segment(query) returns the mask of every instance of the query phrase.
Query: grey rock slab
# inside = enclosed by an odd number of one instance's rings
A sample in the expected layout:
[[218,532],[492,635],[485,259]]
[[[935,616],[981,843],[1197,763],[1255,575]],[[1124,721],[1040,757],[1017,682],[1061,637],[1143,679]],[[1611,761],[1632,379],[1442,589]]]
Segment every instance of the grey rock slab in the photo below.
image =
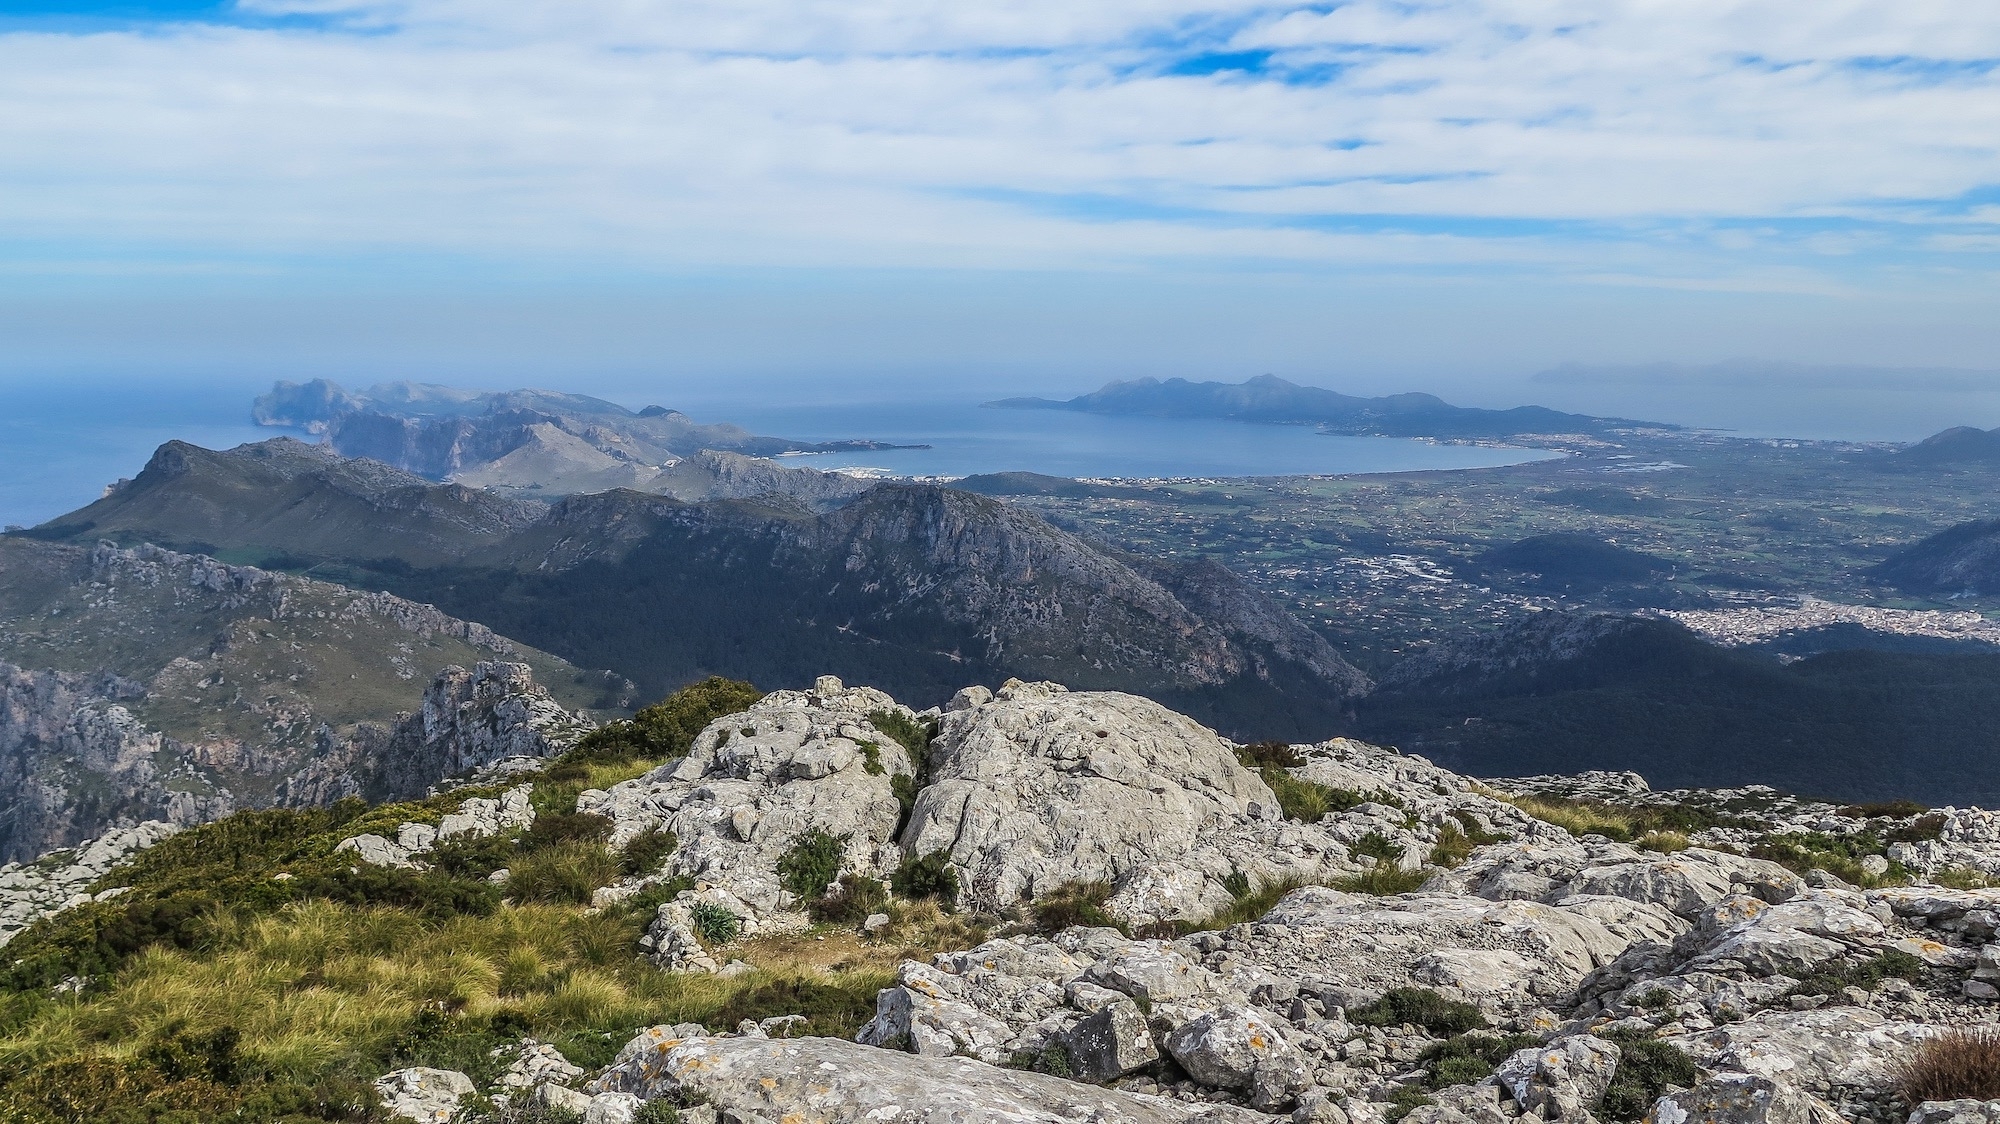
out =
[[1842,1118],[1831,1106],[1782,1080],[1750,1073],[1718,1074],[1692,1088],[1660,1098],[1645,1118],[1646,1124],[1841,1124]]
[[613,848],[650,831],[672,830],[680,847],[664,861],[659,877],[690,877],[702,888],[714,887],[742,904],[746,933],[803,925],[802,904],[781,883],[777,864],[801,836],[815,830],[846,839],[843,871],[883,878],[902,857],[892,840],[902,812],[892,782],[915,771],[906,749],[869,722],[870,711],[913,714],[879,690],[846,687],[826,676],[812,691],[775,691],[744,711],[717,719],[696,736],[688,756],[606,790],[588,790],[579,796],[577,810],[611,818]]
[[1247,1091],[1255,1107],[1276,1108],[1289,1102],[1310,1085],[1311,1068],[1287,1032],[1275,1020],[1252,1008],[1229,1006],[1205,1013],[1168,1034],[1163,1044],[1167,1052],[1201,1085]]
[[1908,1117],[1907,1124],[2000,1124],[2000,1100],[1959,1099],[1948,1101],[1927,1101],[1917,1106]]
[[1226,1106],[1193,1104],[1107,1089],[1042,1074],[1001,1068],[963,1057],[918,1057],[833,1039],[674,1038],[647,1034],[628,1048],[628,1055],[593,1085],[607,1091],[629,1092],[645,1099],[698,1093],[723,1115],[748,1120],[808,1122],[818,1124],[1112,1124],[1270,1124],[1270,1116]]
[[1705,1069],[1743,1072],[1790,1083],[1818,1096],[1837,1088],[1880,1089],[1890,1086],[1890,1066],[1933,1032],[1923,1024],[1890,1021],[1872,1010],[1852,1007],[1829,1007],[1805,1011],[1771,1010],[1703,1032],[1669,1038],[1669,1042],[1693,1056]]
[[1074,882],[1120,882],[1136,870],[1193,853],[1219,826],[1258,817],[1258,810],[1277,806],[1270,790],[1214,732],[1145,698],[1113,692],[1070,692],[1056,685],[1009,683],[990,702],[947,712],[930,753],[931,784],[919,795],[901,843],[911,853],[949,852],[962,877],[962,903],[995,912]]
[[1494,1077],[1520,1107],[1554,1119],[1572,1119],[1594,1107],[1610,1084],[1622,1054],[1615,1043],[1588,1034],[1560,1037],[1542,1045],[1516,1052],[1495,1068]]
[[1134,1002],[1123,1000],[1103,1007],[1070,1027],[1062,1042],[1073,1074],[1081,1080],[1102,1083],[1150,1065],[1161,1057],[1145,1016]]
[[384,1108],[391,1116],[429,1124],[445,1124],[456,1119],[461,1101],[475,1092],[474,1083],[464,1073],[423,1067],[410,1067],[386,1074],[374,1082],[374,1088]]

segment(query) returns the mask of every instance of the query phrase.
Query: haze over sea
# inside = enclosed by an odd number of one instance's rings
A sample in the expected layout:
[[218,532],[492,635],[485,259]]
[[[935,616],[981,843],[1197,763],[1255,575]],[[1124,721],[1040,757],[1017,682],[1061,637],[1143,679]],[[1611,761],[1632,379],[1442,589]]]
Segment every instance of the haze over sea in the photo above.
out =
[[[1551,456],[1537,450],[1445,445],[1398,439],[1324,436],[1307,427],[1182,419],[1117,418],[1053,411],[982,409],[976,400],[911,401],[822,405],[773,405],[763,402],[703,400],[696,420],[733,422],[757,432],[811,440],[866,438],[933,447],[787,458],[787,463],[826,469],[857,468],[904,476],[955,476],[1015,470],[1088,477],[1156,477],[1333,474],[1489,467]],[[194,386],[0,383],[0,524],[33,525],[97,499],[107,483],[136,474],[157,445],[174,438],[217,449],[297,433],[251,425],[248,402],[261,385]]]

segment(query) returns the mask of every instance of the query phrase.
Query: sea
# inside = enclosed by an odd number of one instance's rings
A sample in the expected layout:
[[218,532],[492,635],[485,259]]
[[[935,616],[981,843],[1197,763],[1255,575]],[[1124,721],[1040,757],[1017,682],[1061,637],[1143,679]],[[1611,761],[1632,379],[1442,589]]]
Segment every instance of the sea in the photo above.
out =
[[[1313,428],[1210,420],[1107,417],[1063,411],[983,408],[975,399],[908,396],[892,401],[793,404],[772,401],[769,394],[732,399],[711,390],[687,411],[701,422],[732,422],[755,432],[812,441],[856,438],[925,447],[787,457],[787,463],[892,476],[946,479],[991,472],[1028,471],[1058,476],[1122,479],[1199,478],[1456,470],[1501,466],[1558,456],[1541,450],[1318,434]],[[0,381],[0,525],[33,526],[96,500],[110,482],[136,475],[159,445],[173,438],[219,450],[288,433],[311,441],[302,433],[253,425],[249,402],[266,384],[238,380],[140,381],[61,379],[44,381]]]

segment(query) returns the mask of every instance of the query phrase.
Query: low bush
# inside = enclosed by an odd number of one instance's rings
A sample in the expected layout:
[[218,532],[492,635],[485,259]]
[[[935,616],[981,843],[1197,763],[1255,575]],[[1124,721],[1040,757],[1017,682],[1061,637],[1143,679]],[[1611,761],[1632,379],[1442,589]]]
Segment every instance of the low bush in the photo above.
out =
[[1429,1074],[1427,1084],[1434,1088],[1475,1083],[1492,1074],[1496,1066],[1517,1051],[1537,1045],[1539,1040],[1529,1035],[1498,1035],[1477,1032],[1456,1035],[1429,1049],[1423,1059]]
[[935,899],[948,908],[954,903],[960,887],[957,871],[950,864],[949,852],[942,849],[923,856],[911,855],[905,858],[891,876],[891,885],[899,896],[911,899]]
[[1374,1003],[1347,1010],[1347,1021],[1366,1026],[1396,1026],[1410,1024],[1422,1027],[1439,1037],[1448,1038],[1486,1027],[1488,1023],[1475,1005],[1450,999],[1431,989],[1408,987],[1392,988]]
[[898,742],[909,753],[919,781],[927,775],[929,743],[936,737],[938,726],[934,723],[926,723],[915,720],[898,711],[877,710],[867,713],[868,721],[876,730]]
[[813,901],[827,893],[840,874],[849,837],[832,835],[820,829],[811,829],[797,836],[777,864],[781,885],[804,901]]
[[1439,829],[1438,839],[1431,849],[1428,861],[1431,865],[1447,869],[1454,868],[1469,858],[1474,848],[1473,842],[1454,825],[1445,825]]
[[1675,853],[1687,850],[1691,844],[1687,835],[1680,832],[1661,830],[1652,830],[1645,833],[1634,840],[1634,845],[1642,849],[1662,853]]
[[1943,813],[1932,813],[1925,815],[1921,815],[1910,823],[1893,828],[1886,832],[1883,837],[1886,842],[1917,842],[1938,840],[1949,818]]
[[1823,962],[1804,975],[1790,993],[1798,995],[1832,995],[1847,987],[1857,987],[1864,991],[1871,991],[1883,981],[1892,978],[1914,981],[1925,978],[1929,967],[1919,958],[1903,951],[1891,949],[1858,963],[1846,964]]
[[849,873],[841,877],[831,891],[809,903],[809,911],[815,920],[827,924],[858,926],[871,915],[885,912],[890,902],[889,888],[879,880]]
[[1333,887],[1344,892],[1388,896],[1412,892],[1420,888],[1431,876],[1431,869],[1404,870],[1391,862],[1378,862],[1376,866],[1358,874],[1336,881]]
[[1281,741],[1264,741],[1236,747],[1235,756],[1246,767],[1259,770],[1267,768],[1287,769],[1297,767],[1305,763],[1292,745]]
[[675,692],[656,704],[639,710],[631,719],[608,723],[584,736],[575,747],[563,754],[542,774],[542,780],[556,784],[583,780],[594,767],[677,758],[686,755],[698,733],[716,718],[748,709],[763,694],[746,682],[714,677]]
[[1991,877],[1980,871],[1965,866],[1956,866],[1943,869],[1931,876],[1931,881],[1941,886],[1957,889],[1982,889],[1991,888],[1995,883]]
[[674,833],[663,828],[638,835],[629,840],[619,852],[619,867],[622,873],[629,876],[643,875],[656,870],[667,857],[677,850],[678,840]]
[[832,1037],[850,1040],[875,1014],[877,992],[894,984],[894,972],[853,972],[837,980],[793,979],[763,981],[736,993],[706,1020],[706,1025],[732,1031],[743,1019],[756,1020],[777,1016],[797,1014],[805,1016],[806,1022],[793,1028],[792,1035]]
[[1377,832],[1368,832],[1351,849],[1351,853],[1371,857],[1382,863],[1394,863],[1401,859],[1404,853],[1404,848]]
[[1885,855],[1886,843],[1870,830],[1849,835],[1809,832],[1767,837],[1749,850],[1751,857],[1773,861],[1801,875],[1818,868],[1852,884],[1864,887],[1899,884],[1908,881],[1908,871],[1892,862],[1884,874],[1870,874],[1861,865],[1862,858]]
[[1642,1119],[1669,1087],[1690,1087],[1699,1080],[1700,1071],[1690,1056],[1678,1048],[1641,1032],[1625,1031],[1608,1034],[1606,1038],[1620,1047],[1620,1059],[1610,1084],[1600,1100],[1598,1115],[1612,1121],[1636,1121]]
[[1892,1067],[1892,1079],[1896,1091],[1910,1107],[1929,1101],[2000,1099],[2000,1027],[1990,1025],[1955,1027],[1923,1040]]
[[1930,811],[1928,806],[1906,799],[1889,800],[1847,806],[1839,809],[1837,814],[1858,819],[1887,818],[1905,818],[1922,815]]

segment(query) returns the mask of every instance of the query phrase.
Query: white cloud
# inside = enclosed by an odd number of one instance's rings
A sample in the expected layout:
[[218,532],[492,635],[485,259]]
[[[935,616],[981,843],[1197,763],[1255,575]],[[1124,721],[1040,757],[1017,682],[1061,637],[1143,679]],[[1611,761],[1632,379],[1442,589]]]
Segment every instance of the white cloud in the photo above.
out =
[[[1350,2],[1324,12],[1217,0],[1023,0],[995,6],[933,0],[380,0],[243,0],[248,11],[325,16],[324,29],[181,25],[114,34],[0,34],[0,237],[128,255],[269,256],[451,254],[496,260],[583,259],[665,268],[733,264],[1109,267],[1160,261],[1301,266],[1502,264],[1560,272],[1689,278],[1740,269],[1845,268],[1875,252],[1973,249],[1922,206],[2000,184],[1999,10],[1940,0],[1828,0],[1805,6],[1746,0],[1464,0],[1454,3]],[[1213,51],[1272,51],[1266,72],[1187,73],[1186,59]],[[1677,237],[1679,226],[1752,221],[1805,224],[1747,240]],[[1810,226],[1835,216],[1868,232]]]

